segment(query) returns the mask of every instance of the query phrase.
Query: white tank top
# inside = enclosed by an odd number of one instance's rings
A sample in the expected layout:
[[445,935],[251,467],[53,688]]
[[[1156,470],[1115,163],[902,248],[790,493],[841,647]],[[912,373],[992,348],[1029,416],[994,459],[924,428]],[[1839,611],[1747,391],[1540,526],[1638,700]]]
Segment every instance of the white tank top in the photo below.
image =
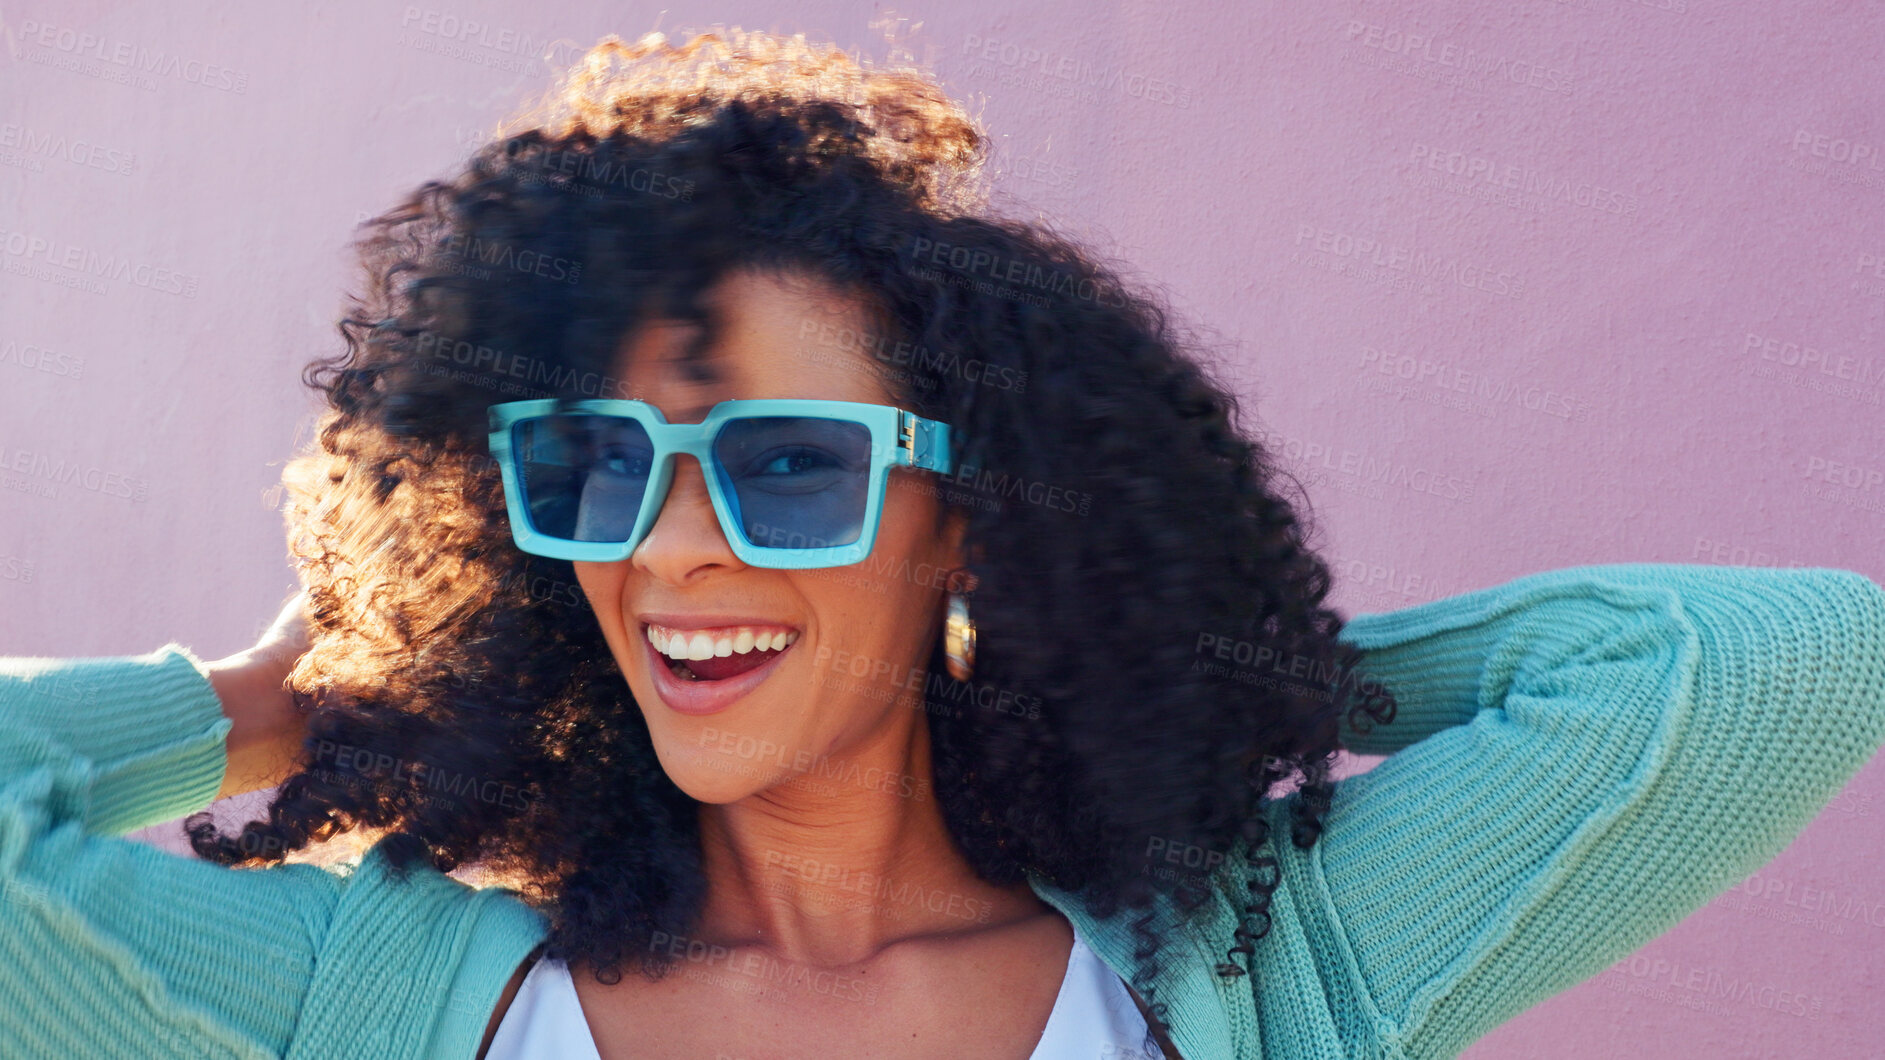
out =
[[[1146,1024],[1124,982],[1093,953],[1076,930],[1068,965],[1054,1007],[1030,1060],[1115,1058],[1122,1060],[1161,1055],[1144,1051]],[[486,1060],[600,1060],[565,962],[545,958],[531,968],[500,1023]]]

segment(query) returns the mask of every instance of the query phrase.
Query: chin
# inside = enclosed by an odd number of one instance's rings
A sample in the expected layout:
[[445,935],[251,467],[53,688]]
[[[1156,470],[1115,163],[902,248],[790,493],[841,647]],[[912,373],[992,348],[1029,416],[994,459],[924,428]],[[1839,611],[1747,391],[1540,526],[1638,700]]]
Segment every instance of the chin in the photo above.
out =
[[683,747],[674,752],[664,754],[658,739],[656,750],[664,772],[681,791],[696,802],[722,805],[737,802],[768,787],[771,778],[761,776],[752,764],[733,757],[716,754],[711,747]]
[[671,777],[682,792],[695,801],[703,804],[724,805],[735,803],[754,793],[755,789],[749,780],[723,777],[706,770],[697,769],[680,778]]

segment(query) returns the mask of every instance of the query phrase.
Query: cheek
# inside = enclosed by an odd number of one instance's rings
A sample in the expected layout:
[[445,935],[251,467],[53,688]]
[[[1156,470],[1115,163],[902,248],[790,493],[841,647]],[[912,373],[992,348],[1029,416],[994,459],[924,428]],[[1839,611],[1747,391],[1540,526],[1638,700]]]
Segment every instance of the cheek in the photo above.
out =
[[625,575],[618,564],[598,564],[578,562],[573,564],[578,584],[588,604],[605,633],[613,634],[623,627],[623,591]]
[[864,574],[853,593],[856,607],[870,625],[865,634],[880,643],[905,644],[919,639],[933,612],[939,615],[942,597],[953,561],[936,530],[935,505],[920,496],[904,496],[902,504],[887,506],[878,544],[864,564]]

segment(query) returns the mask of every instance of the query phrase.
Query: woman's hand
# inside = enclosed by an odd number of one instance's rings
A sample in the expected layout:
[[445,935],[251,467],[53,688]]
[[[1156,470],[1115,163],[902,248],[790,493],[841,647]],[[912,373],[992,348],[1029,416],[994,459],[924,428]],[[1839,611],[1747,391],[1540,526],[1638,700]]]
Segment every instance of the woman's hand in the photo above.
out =
[[226,714],[234,724],[226,739],[227,767],[218,798],[271,787],[291,773],[304,740],[306,715],[298,709],[286,685],[287,677],[311,643],[306,613],[310,598],[305,589],[289,600],[254,647],[207,664],[210,678]]

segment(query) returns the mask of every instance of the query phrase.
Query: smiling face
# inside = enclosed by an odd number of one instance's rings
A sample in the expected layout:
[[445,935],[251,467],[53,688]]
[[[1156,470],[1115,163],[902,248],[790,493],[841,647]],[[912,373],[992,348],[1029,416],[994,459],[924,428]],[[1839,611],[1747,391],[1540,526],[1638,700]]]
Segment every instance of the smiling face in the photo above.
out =
[[[828,757],[837,763],[906,744],[922,722],[922,675],[942,622],[942,573],[961,566],[959,520],[939,531],[939,504],[931,472],[893,467],[872,554],[849,567],[797,570],[750,567],[733,553],[716,519],[699,463],[677,455],[670,489],[655,524],[629,559],[612,563],[575,562],[576,576],[650,729],[662,768],[683,791],[700,802],[730,803],[794,779]],[[719,336],[705,352],[714,381],[698,382],[682,369],[682,350],[694,331],[684,324],[655,322],[629,338],[620,361],[617,377],[674,423],[699,423],[718,401],[785,397],[899,405],[882,384],[866,351],[833,346],[829,336],[874,331],[862,305],[809,276],[740,270],[710,293],[720,320]]]

